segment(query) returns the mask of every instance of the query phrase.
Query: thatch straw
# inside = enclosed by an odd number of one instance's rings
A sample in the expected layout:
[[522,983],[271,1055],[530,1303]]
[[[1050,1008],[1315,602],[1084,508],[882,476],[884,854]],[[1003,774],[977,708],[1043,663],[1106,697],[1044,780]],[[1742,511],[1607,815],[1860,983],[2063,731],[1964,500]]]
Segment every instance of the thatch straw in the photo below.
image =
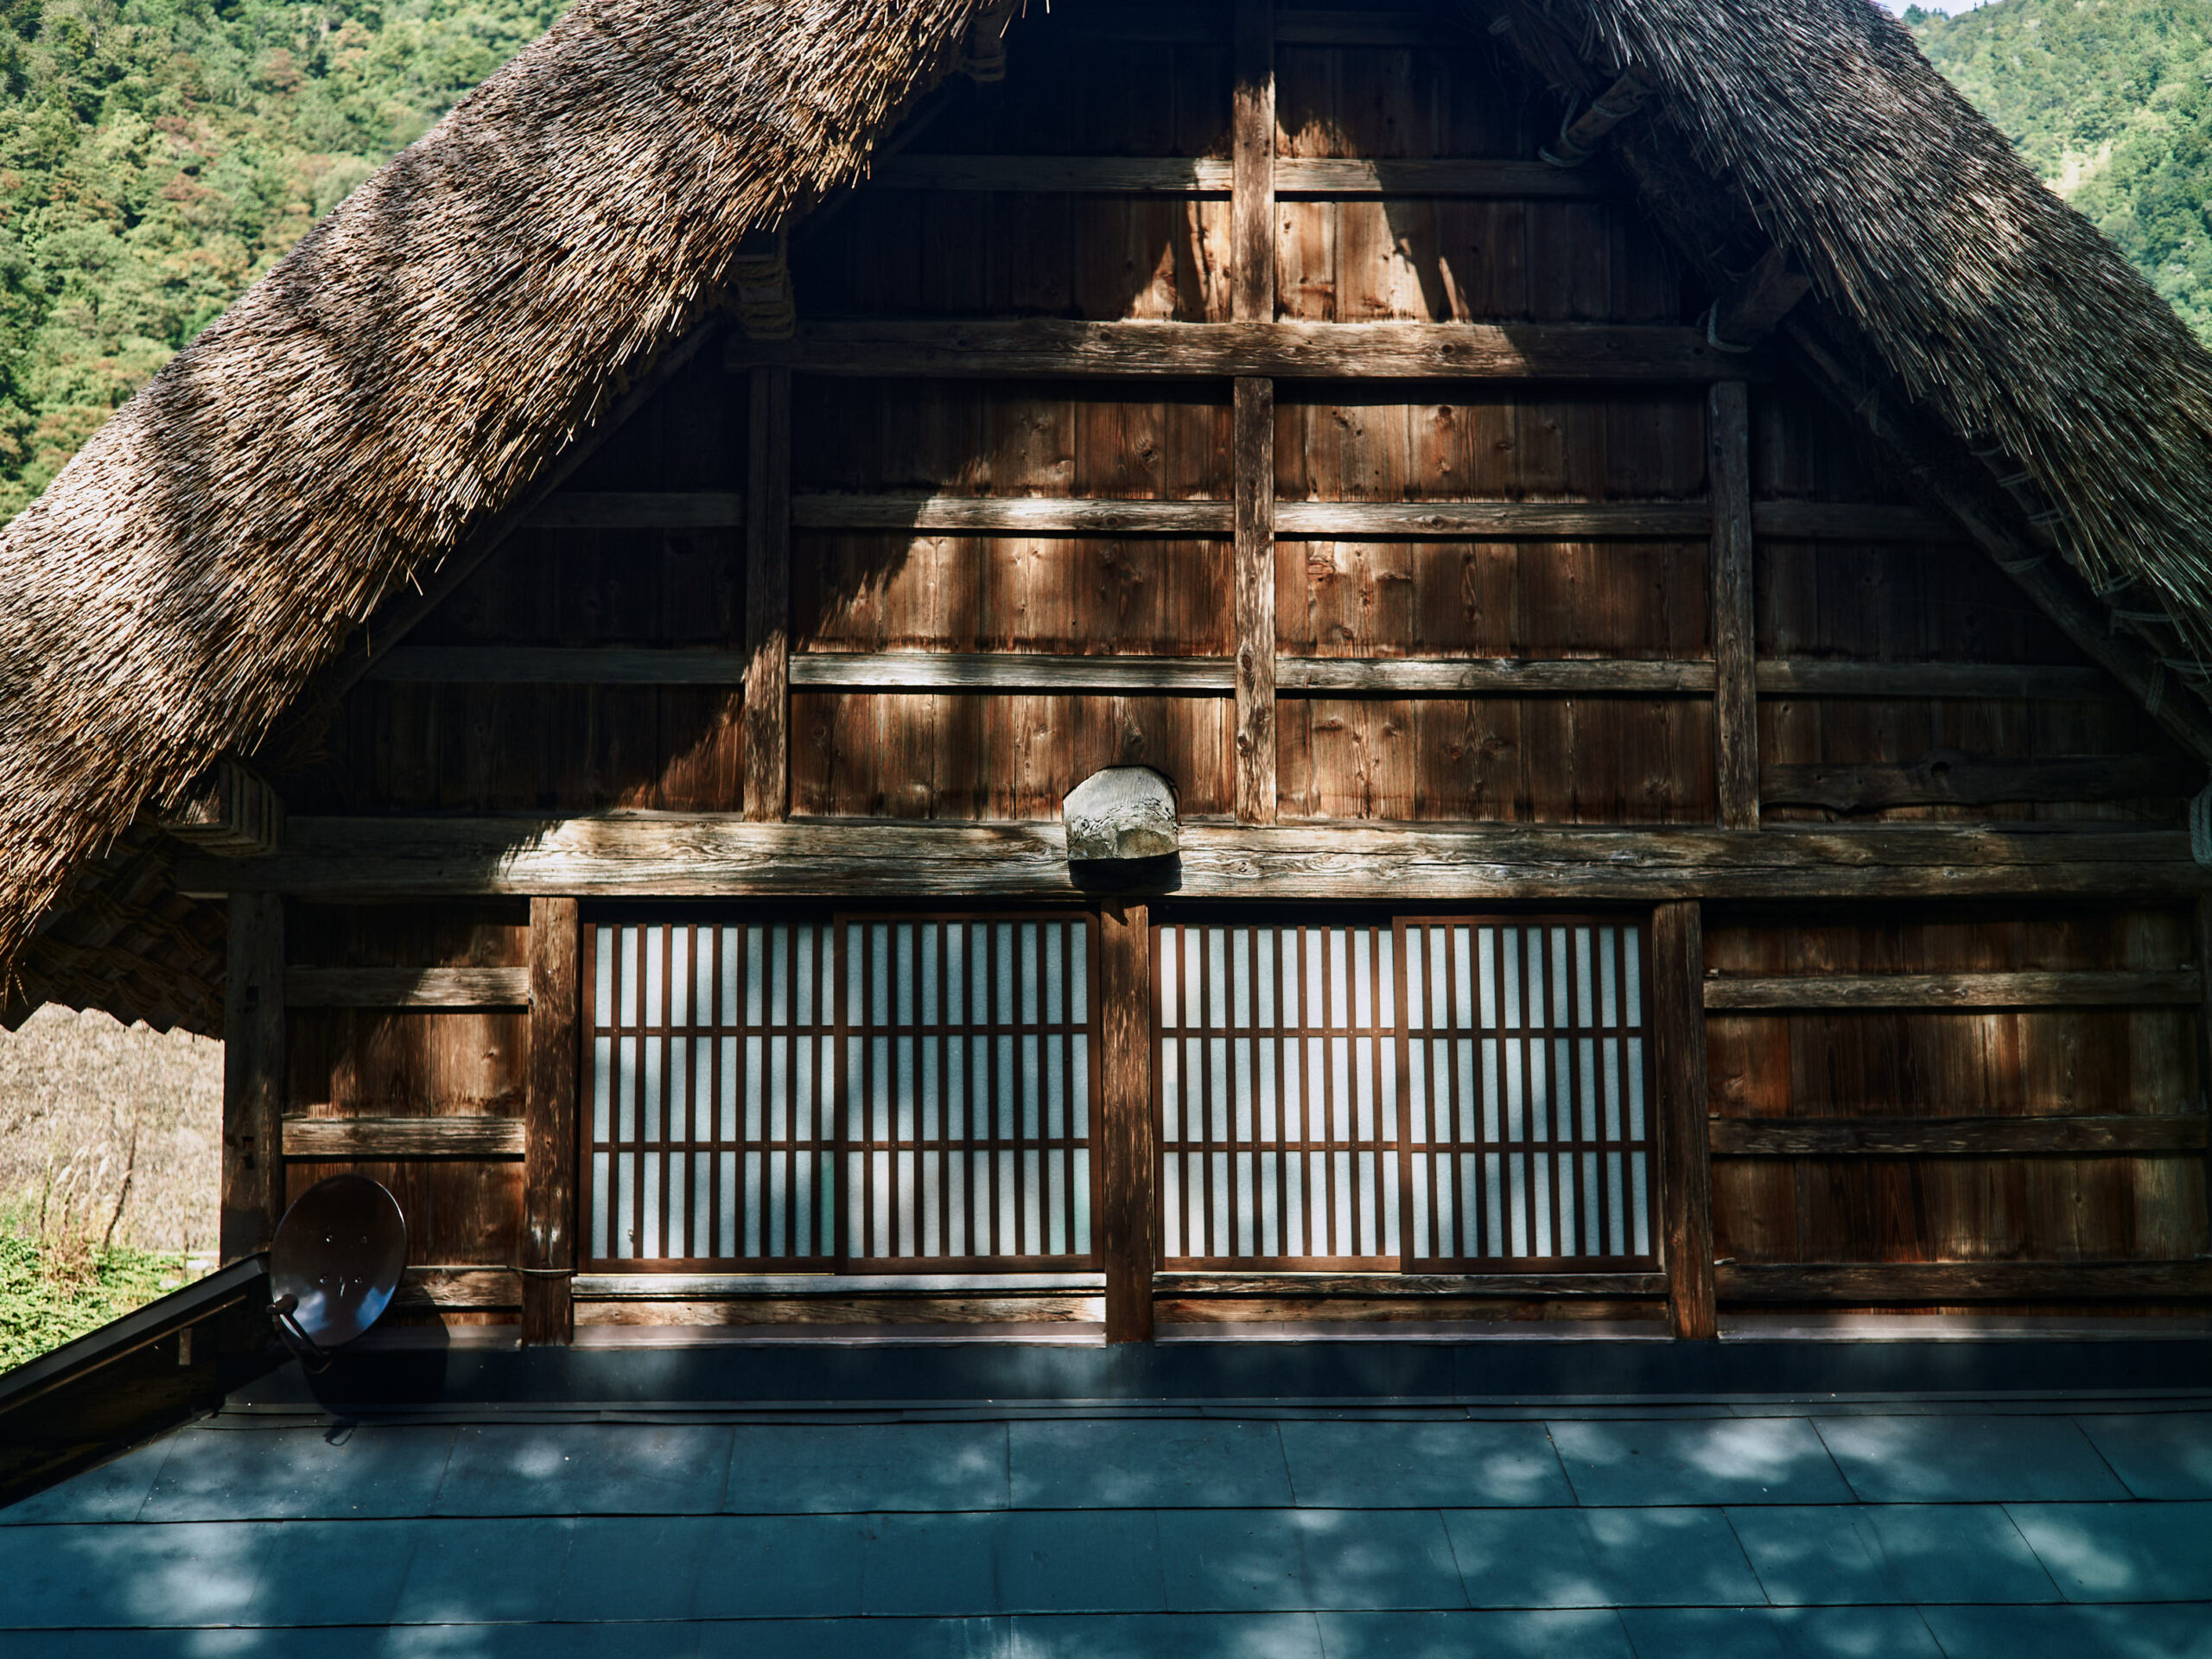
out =
[[109,422],[0,538],[0,965],[13,960],[73,864],[124,830],[143,802],[169,799],[222,752],[248,748],[386,592],[434,561],[505,500],[713,303],[744,233],[782,222],[855,175],[869,148],[910,98],[951,68],[977,0],[732,0],[696,6],[655,0],[582,0],[563,21],[346,200]]
[[[653,0],[582,0],[561,23],[350,199],[113,419],[0,539],[0,965],[13,961],[71,870],[227,750],[248,750],[385,594],[429,566],[508,500],[714,302],[747,231],[783,223],[849,179],[910,99],[952,67],[979,0],[744,0],[699,7]],[[2057,531],[2099,586],[2133,577],[2154,592],[2201,652],[2212,634],[2212,361],[2111,246],[2037,182],[2005,142],[1923,61],[1900,25],[1861,0],[1538,0],[1570,35],[1644,71],[1671,118],[1908,386],[1963,435],[2017,454],[2062,515]]]
[[1866,0],[1545,0],[1540,7],[1567,30],[1662,85],[1665,108],[1771,237],[1792,251],[1829,304],[1859,327],[1910,391],[1972,444],[2016,458],[2058,516],[2048,528],[2100,592],[2135,582],[2126,608],[2164,611],[2201,659],[2212,653],[2212,359],[2143,276],[2081,215],[2045,188],[2005,138],[1923,59],[1902,22]]

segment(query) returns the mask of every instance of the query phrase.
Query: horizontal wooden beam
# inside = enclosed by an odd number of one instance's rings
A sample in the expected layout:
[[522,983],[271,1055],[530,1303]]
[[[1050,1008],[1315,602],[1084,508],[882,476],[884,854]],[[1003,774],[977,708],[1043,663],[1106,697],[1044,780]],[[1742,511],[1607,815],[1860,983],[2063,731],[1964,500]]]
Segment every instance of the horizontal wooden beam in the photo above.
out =
[[[1704,501],[1289,501],[1278,503],[1276,535],[1284,539],[1376,539],[1440,537],[1696,539],[1710,533],[1712,512]],[[1231,534],[1233,506],[1229,501],[997,497],[938,493],[817,493],[793,498],[791,524],[798,530],[900,530],[981,533],[1224,537]],[[728,492],[563,493],[548,498],[525,521],[535,529],[739,529],[743,524],[743,496]],[[1773,502],[1754,504],[1754,525],[1761,533],[1809,540],[1941,539],[1939,522],[1917,510],[1870,504]]]
[[1711,695],[1716,680],[1712,662],[1632,659],[1392,659],[1278,657],[1276,686],[1279,695],[1423,696],[1599,694],[1656,696]]
[[734,492],[559,492],[548,496],[530,512],[523,523],[531,529],[734,529],[743,524],[743,497]]
[[1957,526],[1947,518],[1915,506],[1776,499],[1753,502],[1753,531],[1761,537],[1781,540],[1903,541],[1956,541],[1963,538]]
[[1004,377],[1231,378],[1701,383],[1752,376],[1755,361],[1713,350],[1700,330],[1678,327],[1572,323],[1101,322],[1033,320],[1015,321],[839,321],[801,325],[794,340],[779,346],[732,336],[725,360],[733,370],[781,362],[801,372],[843,376],[1000,378]]
[[1716,1268],[1717,1293],[1723,1303],[1955,1303],[1976,1301],[2082,1300],[2109,1299],[2191,1299],[2212,1295],[2212,1261],[2164,1262],[2035,1262],[1776,1264],[1723,1262]]
[[[1228,198],[1232,189],[1232,162],[1229,157],[1156,157],[924,155],[907,151],[880,164],[869,181],[879,189],[960,192],[1140,194]],[[1618,194],[1601,176],[1564,170],[1537,162],[1469,160],[1388,160],[1278,157],[1274,162],[1275,195],[1340,198],[1450,196],[1473,199],[1600,199]]]
[[792,690],[976,691],[1059,693],[1232,695],[1235,664],[1230,658],[1092,657],[1012,652],[977,653],[887,652],[867,653],[803,653],[790,659]]
[[2147,755],[2024,757],[1982,755],[1942,749],[1906,763],[1828,764],[1769,764],[1759,768],[1759,791],[1763,804],[1821,807],[1846,813],[1929,804],[1977,806],[2005,803],[2107,801],[2194,793],[2193,768],[2167,757]]
[[1007,1296],[1103,1292],[1105,1274],[1094,1271],[1022,1274],[868,1274],[774,1272],[741,1274],[650,1273],[579,1274],[573,1281],[573,1294],[578,1301],[657,1301],[865,1296],[933,1296],[966,1293]]
[[2050,971],[1943,973],[1810,974],[1780,976],[1718,976],[1704,981],[1704,1003],[1709,1010],[1752,1011],[2016,1008],[2042,1007],[2141,1007],[2194,1005],[2202,998],[2202,981],[2197,971]]
[[441,1116],[331,1116],[290,1114],[283,1119],[282,1155],[294,1160],[365,1160],[446,1159],[518,1160],[525,1156],[525,1125],[519,1117],[476,1114]]
[[1750,1119],[1714,1116],[1709,1121],[1712,1151],[1718,1157],[1867,1156],[1981,1156],[2105,1154],[2140,1154],[2203,1152],[2208,1143],[2208,1117],[2202,1113],[2063,1117],[1847,1117]]
[[[2193,863],[2185,832],[1950,825],[1779,828],[1749,833],[1704,828],[1452,827],[1316,823],[1263,827],[1186,821],[1177,865],[1155,877],[1157,893],[1210,899],[1478,901],[1511,899],[1639,903],[1687,897],[1749,899],[2046,896],[2171,898],[2212,890],[2212,874]],[[620,813],[584,817],[293,817],[282,851],[261,861],[180,860],[178,887],[188,894],[257,891],[343,898],[535,893],[599,897],[866,898],[917,894],[1047,899],[1084,896],[1066,862],[1063,830],[1055,823],[944,823],[823,821],[749,824],[735,815]]]
[[285,1005],[290,1008],[372,1007],[493,1008],[527,1007],[531,997],[527,967],[408,968],[333,969],[293,968],[285,972]]
[[391,1306],[397,1310],[421,1311],[435,1309],[495,1311],[519,1308],[521,1300],[521,1275],[511,1266],[411,1266],[405,1274]]
[[1189,1300],[1370,1298],[1430,1300],[1443,1298],[1486,1299],[1659,1297],[1667,1294],[1666,1274],[1659,1272],[1509,1272],[1478,1274],[1420,1273],[1317,1273],[1160,1271],[1152,1275],[1154,1295]]
[[2009,699],[2050,699],[2120,695],[2117,683],[2098,668],[2034,664],[1767,659],[1756,664],[1757,686],[1762,697],[1942,697]]

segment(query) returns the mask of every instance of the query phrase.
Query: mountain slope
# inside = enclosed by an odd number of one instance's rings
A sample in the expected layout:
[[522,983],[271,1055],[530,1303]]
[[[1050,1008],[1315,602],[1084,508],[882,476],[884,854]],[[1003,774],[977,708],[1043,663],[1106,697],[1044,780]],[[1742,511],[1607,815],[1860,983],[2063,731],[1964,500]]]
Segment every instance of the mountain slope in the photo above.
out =
[[0,0],[0,523],[22,506],[114,408],[295,242],[317,216],[550,23],[563,0]]
[[1913,10],[1905,15],[1927,56],[2016,143],[2039,173],[2114,241],[2200,335],[2212,340],[2212,6],[2168,0],[1999,0],[1953,18]]

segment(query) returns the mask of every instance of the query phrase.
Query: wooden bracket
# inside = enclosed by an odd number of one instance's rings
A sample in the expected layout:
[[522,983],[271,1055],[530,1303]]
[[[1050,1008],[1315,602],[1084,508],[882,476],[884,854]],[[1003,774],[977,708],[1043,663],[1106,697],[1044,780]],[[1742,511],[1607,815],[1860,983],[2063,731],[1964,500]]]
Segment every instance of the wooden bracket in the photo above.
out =
[[1748,353],[1774,330],[1810,289],[1810,278],[1793,269],[1786,251],[1777,245],[1770,248],[1740,284],[1717,301],[1706,317],[1707,343],[1723,352]]
[[788,264],[788,240],[783,230],[754,232],[741,240],[731,270],[730,284],[739,321],[747,340],[781,340],[791,338],[796,322],[795,302]]
[[1541,160],[1564,169],[1580,167],[1593,156],[1612,129],[1637,111],[1656,89],[1632,69],[1620,76],[1591,104],[1563,124],[1559,138],[1552,145],[1539,149]]

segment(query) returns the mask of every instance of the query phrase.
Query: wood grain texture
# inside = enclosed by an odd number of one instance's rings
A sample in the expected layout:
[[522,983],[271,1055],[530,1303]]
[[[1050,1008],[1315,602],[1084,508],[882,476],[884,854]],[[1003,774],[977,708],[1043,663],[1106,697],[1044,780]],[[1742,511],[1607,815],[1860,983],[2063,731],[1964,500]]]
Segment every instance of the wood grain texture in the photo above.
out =
[[1716,1338],[1705,1006],[1700,994],[1704,975],[1701,909],[1696,902],[1677,901],[1655,906],[1651,930],[1653,1031],[1656,1046],[1662,1182],[1661,1199],[1670,1323],[1678,1338],[1705,1340]]
[[568,1271],[576,1264],[579,1147],[578,1093],[582,1058],[580,918],[578,903],[572,898],[547,896],[531,899],[530,931],[531,1008],[525,1115],[528,1158],[522,1238],[522,1339],[527,1346],[569,1341],[575,1318]]
[[240,894],[229,900],[225,1014],[220,1255],[226,1265],[267,1247],[283,1208],[281,1127],[286,1081],[285,902],[274,893]]
[[531,995],[528,970],[514,967],[437,967],[434,968],[293,968],[285,974],[284,998],[289,1006],[298,1008],[493,1008],[528,1007]]
[[790,512],[791,453],[791,380],[788,370],[772,366],[753,370],[749,385],[745,641],[747,659],[744,697],[744,811],[749,820],[769,823],[787,816],[789,802]]
[[1843,764],[1769,764],[1758,768],[1758,788],[1761,800],[1776,804],[1816,806],[1847,813],[1935,804],[1976,806],[2015,802],[2105,801],[2183,794],[2190,783],[2168,756],[2140,755],[2024,757],[1980,754],[1942,748],[1904,763]]
[[1980,1262],[1835,1263],[1727,1263],[1718,1268],[1719,1295],[1724,1303],[1927,1303],[2149,1299],[2190,1300],[2212,1296],[2212,1262]]
[[1929,1008],[1991,1008],[2190,1006],[2201,1000],[2203,982],[2196,969],[2181,970],[2034,971],[1941,974],[1813,974],[1770,976],[1726,975],[1704,980],[1705,1006],[1711,1009],[1750,1010]]
[[1231,694],[1237,687],[1236,664],[1225,658],[1199,658],[1068,656],[1040,653],[954,653],[924,652],[888,652],[877,653],[806,653],[791,658],[791,685],[804,690],[1002,691]]
[[1236,658],[1235,813],[1240,823],[1264,824],[1274,822],[1278,806],[1275,692],[1276,614],[1274,550],[1274,417],[1273,383],[1264,378],[1239,378],[1235,387],[1236,534],[1233,578]]
[[1643,1297],[1666,1294],[1669,1277],[1662,1272],[1518,1273],[1476,1274],[1201,1272],[1178,1270],[1154,1274],[1152,1284],[1155,1295],[1185,1300],[1337,1300],[1348,1298],[1423,1300],[1457,1298],[1483,1299]]
[[491,1265],[410,1266],[391,1306],[397,1311],[433,1311],[513,1312],[519,1306],[521,1295],[517,1275],[511,1267]]
[[1031,321],[861,321],[804,324],[787,346],[733,340],[727,360],[734,369],[779,363],[810,374],[879,377],[1166,378],[1257,376],[1278,378],[1467,379],[1691,384],[1759,377],[1756,360],[1719,359],[1698,330],[1662,325],[1431,323],[1167,322]]
[[481,1114],[430,1116],[336,1116],[289,1113],[283,1117],[283,1155],[288,1159],[330,1160],[425,1159],[502,1160],[524,1158],[527,1136],[523,1119]]
[[1758,1119],[1715,1116],[1710,1121],[1711,1142],[1715,1157],[1877,1156],[1959,1156],[2203,1152],[2211,1142],[2205,1115],[2145,1114],[2078,1117],[1851,1117]]
[[1239,322],[1270,324],[1274,320],[1274,151],[1276,130],[1274,10],[1272,0],[1233,0],[1231,136],[1232,143],[1232,251],[1233,315]]
[[1151,1340],[1153,1334],[1153,1275],[1159,1256],[1157,1124],[1153,1090],[1154,1036],[1149,909],[1144,904],[1108,903],[1099,912],[1101,1127],[1099,1154],[1103,1162],[1103,1248],[1106,1273],[1106,1339],[1110,1344]]
[[1768,659],[1757,663],[1756,686],[1761,696],[1770,697],[2044,699],[2117,695],[2120,689],[2107,673],[2098,668],[2029,664]]
[[1728,829],[1755,830],[1760,819],[1757,690],[1754,677],[1755,632],[1748,391],[1741,381],[1722,381],[1709,388],[1707,409],[1713,524],[1711,542],[1712,641],[1716,677],[1716,728],[1720,823]]
[[[1533,898],[1637,902],[1692,895],[1743,899],[2196,895],[2212,881],[2190,858],[2185,833],[1938,825],[1733,832],[1713,830],[1306,825],[1267,829],[1186,822],[1174,893],[1213,898]],[[292,818],[285,851],[263,861],[179,861],[180,889],[189,893],[271,892],[353,899],[563,893],[586,896],[798,897],[934,893],[1012,896],[1075,895],[1058,826],[1049,823],[753,825],[731,814],[639,814],[589,817]]]
[[1615,658],[1416,660],[1278,656],[1276,668],[1277,694],[1409,696],[1631,694],[1664,696],[1710,694],[1714,683],[1713,666],[1708,662],[1628,660]]

